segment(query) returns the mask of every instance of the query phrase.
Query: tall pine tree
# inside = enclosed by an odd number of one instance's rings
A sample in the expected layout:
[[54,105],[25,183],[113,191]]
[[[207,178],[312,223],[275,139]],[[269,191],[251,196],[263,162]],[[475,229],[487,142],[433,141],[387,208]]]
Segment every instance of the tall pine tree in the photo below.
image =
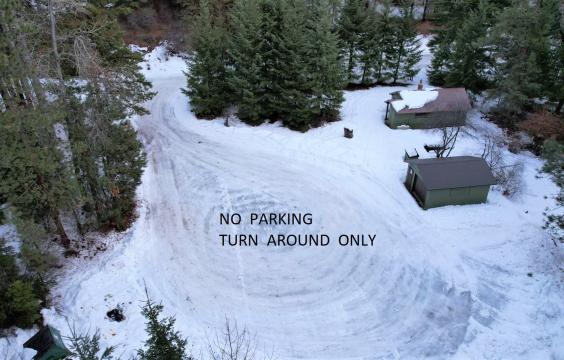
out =
[[541,22],[541,13],[538,7],[530,5],[526,2],[517,2],[512,6],[508,7],[501,12],[497,23],[493,29],[491,38],[495,48],[496,66],[495,80],[496,84],[495,93],[501,101],[497,110],[503,112],[508,122],[505,126],[513,126],[514,122],[521,112],[527,109],[531,104],[531,99],[542,97],[543,82],[542,67],[543,58],[547,53],[546,25]]
[[189,62],[189,70],[187,74],[187,88],[184,92],[189,96],[191,107],[197,117],[206,118],[212,118],[220,116],[228,106],[228,91],[226,80],[226,36],[224,28],[219,17],[213,15],[211,6],[208,0],[200,0],[200,13],[197,19],[195,29],[196,33],[193,48],[193,53]]
[[149,338],[145,341],[145,347],[137,351],[138,358],[141,360],[193,360],[193,358],[187,354],[187,340],[181,337],[181,334],[175,330],[175,317],[160,318],[163,310],[162,304],[155,304],[147,295],[147,299],[142,309],[142,313],[146,320],[146,330]]
[[238,108],[237,114],[240,119],[252,125],[258,125],[264,122],[265,109],[262,103],[262,98],[264,91],[261,75],[264,54],[260,51],[264,41],[261,37],[261,12],[259,0],[237,0],[234,5],[231,15],[231,37],[228,51],[230,68],[228,78],[229,87]]
[[385,52],[385,63],[389,77],[394,84],[400,81],[409,81],[417,74],[416,64],[420,61],[422,52],[417,35],[415,24],[413,17],[413,9],[406,0],[400,8],[400,15],[394,18],[393,27]]
[[331,121],[339,119],[339,111],[344,98],[342,89],[346,81],[345,76],[344,66],[339,55],[339,41],[338,36],[333,30],[333,24],[327,1],[321,0],[313,0],[310,5],[307,27],[309,40],[306,57],[310,59],[309,67],[311,95],[311,108],[314,121]]
[[[374,27],[372,9],[367,0],[346,0],[343,6],[338,22],[338,30],[342,48],[342,56],[345,60],[346,67],[347,81],[351,83],[355,82],[360,78],[357,70],[364,45],[364,54],[367,54],[366,49],[367,43],[371,38],[371,31]],[[367,59],[362,59],[366,62],[370,61]]]
[[492,50],[488,43],[487,38],[488,29],[491,25],[493,9],[489,2],[481,0],[477,8],[469,11],[457,29],[451,29],[455,32],[453,41],[450,48],[448,72],[444,74],[444,85],[448,87],[462,86],[471,91],[477,92],[488,88],[493,80],[493,70],[494,60],[492,56]]

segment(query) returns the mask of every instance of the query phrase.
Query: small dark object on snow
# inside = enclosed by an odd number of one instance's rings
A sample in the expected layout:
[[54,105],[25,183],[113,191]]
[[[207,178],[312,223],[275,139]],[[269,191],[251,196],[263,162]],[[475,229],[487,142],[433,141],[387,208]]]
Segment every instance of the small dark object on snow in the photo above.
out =
[[442,150],[445,149],[444,146],[440,145],[429,145],[425,144],[424,146],[424,150],[425,148],[426,152],[429,152],[438,150]]
[[345,127],[344,130],[344,137],[349,138],[349,139],[353,138],[353,129],[349,129]]
[[123,314],[123,310],[119,307],[116,308],[111,310],[107,312],[107,317],[112,320],[118,322],[124,321],[125,317]]
[[533,273],[530,272],[528,273],[527,274],[528,277],[533,277]]
[[43,359],[57,360],[66,358],[71,353],[65,346],[58,330],[48,325],[42,328],[32,337],[23,344],[23,347],[33,349],[37,351],[36,355],[32,358],[35,360],[45,360]]

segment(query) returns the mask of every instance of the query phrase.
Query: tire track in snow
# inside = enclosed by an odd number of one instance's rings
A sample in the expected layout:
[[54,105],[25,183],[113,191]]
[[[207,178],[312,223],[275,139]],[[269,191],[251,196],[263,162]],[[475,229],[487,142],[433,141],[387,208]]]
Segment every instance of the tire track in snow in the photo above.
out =
[[[188,216],[198,217],[198,212],[205,214],[203,221],[195,219],[194,227],[203,229],[197,244],[184,244],[185,251],[193,252],[208,281],[228,294],[231,289],[244,297],[234,305],[218,301],[220,311],[233,315],[261,334],[262,339],[276,343],[280,333],[290,337],[280,347],[297,357],[304,356],[296,337],[311,337],[310,353],[337,358],[349,357],[366,344],[369,338],[376,341],[370,349],[396,349],[391,353],[412,354],[451,353],[462,340],[457,338],[452,346],[440,345],[436,348],[431,338],[423,336],[426,346],[412,336],[426,331],[436,333],[447,325],[442,321],[426,318],[431,310],[419,312],[412,309],[440,308],[456,299],[455,293],[435,286],[440,277],[421,276],[415,266],[401,265],[404,254],[392,247],[399,239],[413,243],[414,249],[426,251],[408,236],[418,226],[407,227],[401,219],[409,216],[418,217],[412,213],[404,214],[377,206],[366,208],[366,199],[356,198],[339,186],[345,177],[354,186],[365,186],[358,179],[370,178],[373,188],[364,190],[368,197],[380,203],[404,201],[375,176],[341,161],[342,174],[330,173],[310,161],[308,156],[288,162],[285,154],[276,154],[265,148],[263,153],[252,153],[238,143],[222,143],[190,130],[169,107],[154,130],[171,142],[159,156],[171,160],[191,174],[179,186],[178,196],[187,196]],[[317,194],[322,194],[323,203],[333,203],[333,208],[360,211],[359,218],[373,217],[381,224],[383,244],[390,256],[355,250],[328,249],[324,255],[301,249],[235,249],[235,258],[231,260],[213,249],[213,234],[217,227],[212,218],[219,209],[237,212],[286,212],[291,208],[306,209],[313,205],[316,221],[326,225],[307,229],[312,232],[337,231],[343,215],[315,205],[320,198]],[[379,284],[383,277],[376,272],[388,269],[400,270],[390,280]],[[158,86],[161,90],[158,96],[172,100],[177,89]],[[398,320],[407,309],[414,323],[406,327]],[[360,220],[353,220],[348,228],[368,228]],[[267,232],[275,229],[259,229],[245,226],[237,230]],[[378,350],[369,358],[389,355],[391,350]],[[319,334],[318,329],[344,328],[325,335]],[[308,178],[300,178],[304,167],[310,168]],[[298,233],[304,229],[290,227],[284,231]],[[221,262],[224,268],[205,268]],[[286,193],[278,193],[275,189],[293,189]],[[389,347],[390,336],[398,345]],[[338,333],[340,346],[333,344]],[[230,269],[237,269],[233,276],[228,275]],[[235,280],[240,285],[229,284],[229,279]],[[406,337],[405,331],[415,332]],[[441,318],[452,316],[445,312]],[[422,314],[425,325],[419,322]],[[256,317],[250,317],[253,308]],[[299,273],[312,273],[305,277]],[[254,270],[246,271],[248,265]],[[284,145],[276,142],[276,147]],[[403,260],[413,259],[413,255]]]

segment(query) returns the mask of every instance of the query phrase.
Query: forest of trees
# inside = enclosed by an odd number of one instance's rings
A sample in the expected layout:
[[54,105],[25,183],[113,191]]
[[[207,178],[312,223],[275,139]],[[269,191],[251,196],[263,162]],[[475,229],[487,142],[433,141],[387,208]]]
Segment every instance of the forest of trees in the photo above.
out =
[[265,121],[281,120],[284,125],[292,129],[303,131],[327,121],[337,120],[343,99],[343,89],[350,84],[398,83],[411,80],[416,73],[416,65],[421,57],[413,15],[413,9],[407,1],[401,3],[399,14],[392,15],[391,2],[385,2],[383,11],[377,11],[375,3],[364,0],[348,0],[340,7],[339,2],[324,0],[239,0],[234,2],[227,15],[219,13],[212,2],[203,0],[200,5],[193,51],[186,92],[189,96],[192,109],[198,117],[211,118],[224,115],[232,106],[236,107],[238,117],[247,124],[258,125]]
[[561,190],[556,196],[557,208],[546,210],[546,226],[555,237],[564,242],[564,216],[557,210],[564,205],[563,177],[564,151],[564,120],[562,114],[564,102],[564,8],[560,0],[527,1],[515,0],[468,0],[452,2],[435,0],[431,2],[433,10],[433,21],[438,27],[436,34],[429,43],[434,57],[428,73],[431,84],[447,87],[461,86],[494,102],[486,115],[490,119],[511,132],[522,130],[531,136],[533,143],[527,147],[547,161],[543,170],[550,173]]
[[108,7],[104,1],[79,2],[60,0],[0,0],[0,202],[7,205],[8,221],[16,225],[21,242],[17,254],[0,242],[0,327],[28,326],[38,319],[39,301],[46,302],[53,267],[57,266],[57,258],[51,249],[54,239],[69,255],[75,250],[74,242],[90,231],[127,228],[134,215],[136,187],[139,183],[145,162],[142,146],[128,119],[129,115],[145,113],[141,103],[151,97],[150,85],[139,72],[140,55],[132,53],[122,40],[117,17],[130,9],[127,5]]
[[498,102],[493,115],[506,127],[514,127],[526,112],[534,111],[538,104],[547,100],[556,104],[552,110],[557,114],[561,112],[564,101],[564,33],[560,0],[547,0],[534,2],[503,0],[490,1],[478,0],[467,0],[454,2],[434,1],[434,22],[440,27],[430,44],[434,56],[428,76],[433,84],[447,87],[463,86],[477,94],[487,89]]

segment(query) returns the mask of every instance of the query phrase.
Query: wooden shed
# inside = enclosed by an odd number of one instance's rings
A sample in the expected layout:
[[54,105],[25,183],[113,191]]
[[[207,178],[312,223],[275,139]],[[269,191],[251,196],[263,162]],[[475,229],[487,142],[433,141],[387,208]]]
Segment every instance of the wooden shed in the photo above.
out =
[[391,93],[391,99],[386,101],[386,108],[385,123],[392,128],[396,128],[399,126],[408,126],[414,129],[423,129],[462,126],[466,125],[466,119],[467,113],[471,106],[470,100],[464,88],[444,88],[446,89],[416,90],[404,90]]
[[480,157],[464,156],[457,157],[422,159],[414,159],[406,160],[408,168],[405,185],[422,208],[426,209],[448,205],[458,205],[482,203],[486,202],[490,186],[496,183],[491,171],[485,160]]

